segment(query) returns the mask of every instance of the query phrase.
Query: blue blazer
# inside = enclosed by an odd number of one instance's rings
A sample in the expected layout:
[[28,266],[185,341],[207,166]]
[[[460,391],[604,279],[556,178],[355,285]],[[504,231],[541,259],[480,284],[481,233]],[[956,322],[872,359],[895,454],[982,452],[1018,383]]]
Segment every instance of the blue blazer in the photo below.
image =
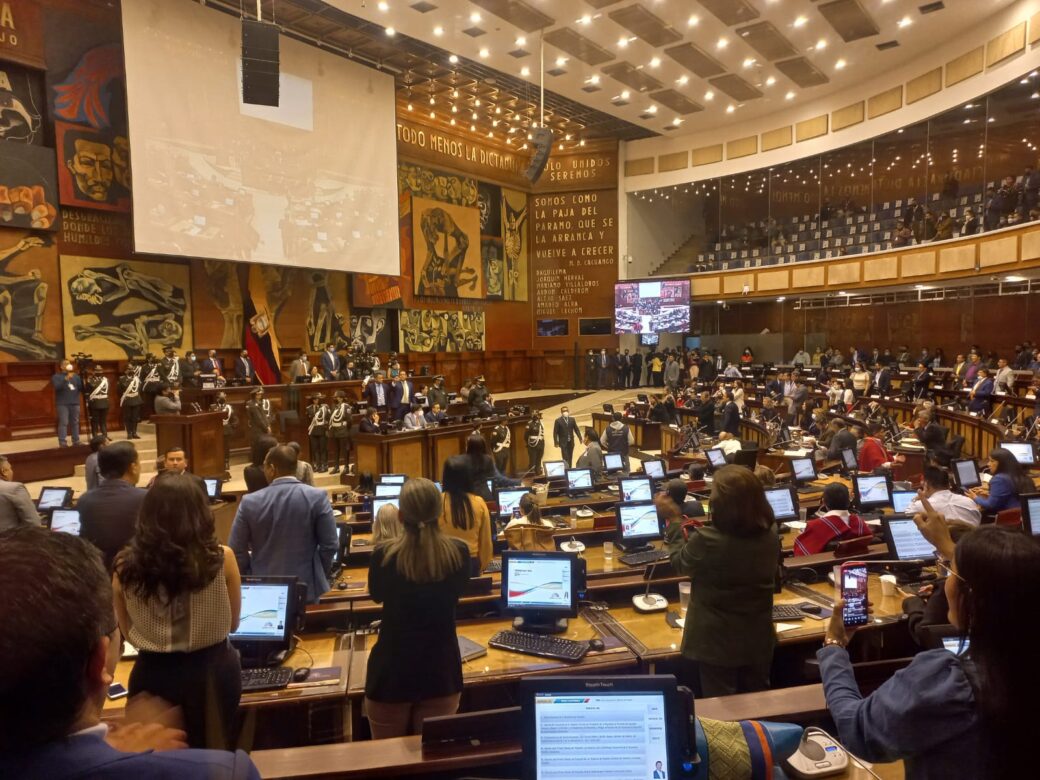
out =
[[339,356],[335,353],[331,354],[326,349],[321,356],[321,363],[325,380],[332,380],[336,379],[341,363]]
[[989,493],[988,497],[979,496],[975,498],[976,503],[987,513],[996,513],[1003,510],[1020,507],[1019,495],[1013,481],[1009,475],[1001,473],[993,476],[989,484]]
[[978,387],[975,391],[975,397],[968,402],[968,411],[982,413],[987,410],[994,388],[994,383],[992,379],[986,378]]
[[79,778],[94,780],[208,780],[260,780],[260,774],[250,758],[243,751],[231,752],[191,749],[152,753],[124,753],[108,745],[100,736],[87,734],[54,742],[26,753],[0,755],[0,777],[28,780],[53,780]]
[[229,544],[235,554],[241,573],[262,576],[294,576],[307,585],[309,602],[314,603],[329,589],[328,573],[338,546],[338,534],[327,492],[301,483],[294,477],[280,477],[263,489],[242,497],[230,531]]
[[390,400],[389,404],[391,408],[397,408],[401,406],[403,402],[404,390],[404,385],[407,384],[409,393],[409,403],[414,402],[415,394],[414,383],[410,380],[400,380],[390,385]]

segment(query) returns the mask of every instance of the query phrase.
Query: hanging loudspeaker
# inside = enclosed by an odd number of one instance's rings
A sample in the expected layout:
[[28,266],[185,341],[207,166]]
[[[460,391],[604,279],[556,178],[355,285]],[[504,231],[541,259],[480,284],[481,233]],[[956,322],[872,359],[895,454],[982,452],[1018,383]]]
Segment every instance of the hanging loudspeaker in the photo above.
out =
[[279,103],[279,28],[274,24],[260,21],[242,20],[242,99],[244,103],[277,107]]
[[529,167],[525,173],[526,178],[533,183],[538,181],[548,161],[552,146],[552,131],[544,127],[540,127],[534,130],[532,142],[534,152]]

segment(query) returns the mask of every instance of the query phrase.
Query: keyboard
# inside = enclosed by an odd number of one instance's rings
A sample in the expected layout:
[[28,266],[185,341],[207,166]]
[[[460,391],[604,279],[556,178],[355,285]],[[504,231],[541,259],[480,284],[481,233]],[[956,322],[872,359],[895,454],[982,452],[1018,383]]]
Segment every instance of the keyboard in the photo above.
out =
[[494,559],[484,568],[483,573],[485,574],[500,573],[502,570],[502,563],[501,559]]
[[292,679],[293,669],[289,667],[263,667],[259,668],[249,668],[241,670],[242,693],[278,690],[285,688]]
[[824,486],[812,485],[805,485],[797,488],[797,493],[801,495],[808,494],[813,494],[822,492]]
[[805,615],[797,605],[773,605],[772,610],[772,621],[777,622],[782,621],[801,620],[805,619]]
[[670,557],[670,553],[665,550],[653,550],[620,556],[619,560],[623,563],[630,566],[637,566],[646,565],[666,560]]
[[552,636],[511,630],[496,632],[488,642],[489,646],[518,653],[567,661],[580,661],[588,651],[588,643],[575,641]]

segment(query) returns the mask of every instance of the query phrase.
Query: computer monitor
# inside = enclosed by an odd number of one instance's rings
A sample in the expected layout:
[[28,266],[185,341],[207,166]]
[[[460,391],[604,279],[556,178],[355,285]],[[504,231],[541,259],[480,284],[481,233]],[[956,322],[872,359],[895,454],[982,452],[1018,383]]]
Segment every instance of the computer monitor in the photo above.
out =
[[886,475],[860,475],[854,477],[854,492],[857,505],[863,512],[892,506],[890,477]]
[[384,506],[389,505],[399,508],[399,496],[393,496],[391,497],[387,497],[375,498],[372,503],[372,517],[373,519],[377,517],[380,510]]
[[1036,463],[1035,451],[1032,442],[1016,442],[1006,441],[999,444],[999,448],[1008,450],[1021,465],[1032,466]]
[[898,515],[882,516],[883,530],[889,551],[889,555],[900,561],[919,560],[928,563],[934,562],[936,555],[934,546],[923,536],[912,518]]
[[773,511],[775,522],[781,523],[799,519],[799,504],[796,492],[791,485],[774,487],[765,489],[765,496]]
[[43,511],[69,506],[73,492],[72,488],[62,487],[44,486],[41,490],[39,498],[37,502],[37,509]]
[[619,490],[622,502],[639,501],[651,501],[653,497],[652,479],[645,477],[624,477],[619,479]]
[[623,466],[622,455],[618,453],[607,453],[604,456],[605,471],[609,472],[617,472],[622,470]]
[[221,499],[222,480],[219,478],[213,477],[215,478],[204,478],[204,482],[206,487],[207,497],[211,502],[215,502]]
[[910,504],[917,496],[916,491],[910,490],[893,490],[892,495],[892,505],[893,509],[896,514],[905,514]]
[[968,489],[981,486],[982,482],[974,459],[962,459],[952,461],[953,473],[956,484],[962,489]]
[[586,468],[566,469],[567,491],[572,494],[591,490],[593,485],[591,470]]
[[407,475],[403,474],[385,474],[380,477],[379,483],[384,484],[394,484],[403,485],[407,478]]
[[557,478],[564,478],[566,475],[567,464],[563,461],[545,461],[543,465],[546,477],[550,479]]
[[584,568],[575,553],[507,550],[502,554],[501,595],[504,614],[515,617],[514,628],[539,633],[559,633],[566,630],[567,619],[577,615],[579,592],[585,589]]
[[617,508],[617,513],[619,520],[619,545],[627,552],[649,546],[650,542],[661,538],[662,534],[659,517],[653,501],[640,501],[642,502],[618,503]]
[[508,518],[512,516],[514,508],[518,508],[520,502],[524,495],[531,492],[526,488],[508,489],[501,489],[496,492],[496,499],[499,509],[499,516],[503,518]]
[[50,518],[50,529],[53,531],[67,533],[77,536],[80,534],[81,523],[79,510],[58,508],[51,511]]
[[1024,494],[1020,496],[1022,512],[1023,526],[1026,532],[1034,536],[1040,537],[1040,493],[1033,493],[1031,494]]
[[495,485],[493,479],[487,479],[486,484],[487,490],[489,494],[493,494],[495,490]]
[[723,450],[719,448],[712,448],[705,451],[708,462],[709,471],[714,471],[727,465],[725,454]]
[[664,461],[660,459],[643,460],[643,469],[645,474],[652,479],[664,479],[666,470]]
[[291,649],[293,632],[296,619],[296,577],[273,577],[243,576],[241,583],[241,615],[238,628],[228,636],[232,643],[241,653],[244,666],[262,666],[273,665]]
[[794,458],[790,460],[792,479],[797,485],[803,485],[814,481],[818,478],[814,459],[810,457],[804,457],[802,458]]
[[843,469],[848,473],[855,474],[858,470],[858,461],[856,451],[851,448],[843,448],[840,453]]
[[593,677],[534,676],[522,678],[520,690],[523,718],[523,780],[578,777],[591,778],[677,778],[692,777],[699,761],[690,737],[694,715],[692,697],[680,695],[675,676],[634,675],[621,677]]
[[400,495],[402,485],[397,483],[390,483],[386,484],[380,483],[375,486],[375,497],[395,497]]

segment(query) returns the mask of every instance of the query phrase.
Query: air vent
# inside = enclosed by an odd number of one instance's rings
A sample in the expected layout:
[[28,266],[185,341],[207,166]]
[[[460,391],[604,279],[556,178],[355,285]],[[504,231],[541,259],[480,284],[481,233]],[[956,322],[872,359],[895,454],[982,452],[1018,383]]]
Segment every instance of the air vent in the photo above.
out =
[[519,59],[530,55],[530,52],[522,48],[518,48],[513,50],[509,52],[510,56]]
[[704,110],[702,106],[690,100],[674,89],[666,89],[660,91],[654,92],[649,95],[651,99],[671,109],[677,113],[685,115]]
[[596,66],[610,61],[615,58],[613,54],[591,40],[571,29],[565,27],[548,32],[544,37],[545,41],[575,58],[589,65]]
[[776,63],[776,68],[802,88],[818,86],[829,82],[828,77],[805,57],[798,57]]
[[654,47],[662,46],[680,41],[683,36],[664,21],[638,4],[635,4],[609,12],[608,16],[614,21]]
[[919,11],[922,15],[926,15],[938,11],[945,9],[945,3],[941,0],[936,1],[919,6]]
[[522,0],[470,0],[473,4],[494,15],[512,24],[527,33],[531,33],[554,25],[556,20]]
[[626,61],[613,63],[603,68],[602,72],[630,88],[640,91],[654,90],[661,89],[664,85],[657,79],[636,68],[630,63]]
[[686,43],[665,49],[665,54],[701,78],[706,78],[724,73],[725,69],[723,65],[693,43]]
[[762,97],[762,93],[756,88],[739,76],[732,74],[716,77],[709,79],[709,83],[734,99],[738,101],[746,101]]
[[820,5],[817,8],[846,43],[879,34],[879,29],[876,22],[864,8],[858,0],[834,0]]
[[896,40],[892,40],[877,44],[876,47],[879,51],[883,51],[897,47],[901,44]]
[[487,33],[485,30],[477,26],[473,26],[462,30],[463,33],[473,38],[481,36]]

